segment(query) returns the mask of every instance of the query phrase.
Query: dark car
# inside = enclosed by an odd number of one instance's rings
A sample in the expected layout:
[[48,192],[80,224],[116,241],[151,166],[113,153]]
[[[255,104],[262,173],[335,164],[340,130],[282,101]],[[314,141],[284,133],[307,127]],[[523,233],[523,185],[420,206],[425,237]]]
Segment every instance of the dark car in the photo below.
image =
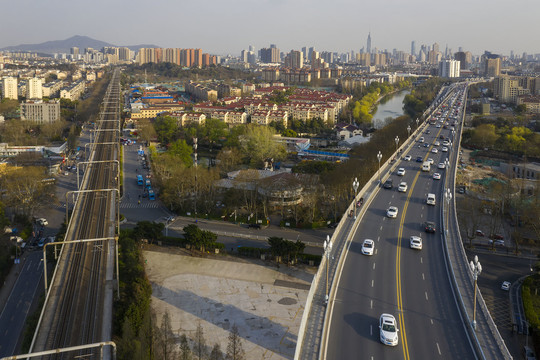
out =
[[326,226],[331,229],[335,229],[338,225],[338,223],[331,223]]
[[430,147],[429,146],[429,144],[428,143],[424,143],[423,147],[424,146],[426,148]]
[[424,228],[425,232],[430,233],[435,233],[436,231],[436,227],[434,222],[426,221],[424,224]]
[[384,184],[383,187],[386,189],[392,189],[393,187],[393,183],[392,179],[387,179]]
[[498,240],[503,240],[504,238],[502,234],[493,234],[491,237],[491,239]]
[[440,135],[440,139],[444,139],[445,138],[444,135]]
[[423,162],[423,158],[419,156],[419,157],[416,158],[416,162]]
[[250,224],[249,223],[248,228],[261,229],[261,225],[259,224]]

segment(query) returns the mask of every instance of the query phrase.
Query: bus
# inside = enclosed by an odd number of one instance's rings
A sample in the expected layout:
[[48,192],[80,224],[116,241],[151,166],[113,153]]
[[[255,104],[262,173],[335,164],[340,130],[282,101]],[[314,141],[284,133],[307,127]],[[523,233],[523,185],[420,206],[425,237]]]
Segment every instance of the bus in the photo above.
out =
[[149,200],[155,200],[155,194],[153,190],[154,189],[149,188],[151,189],[148,189],[148,196]]
[[151,187],[151,183],[150,179],[146,179],[145,184],[148,189],[152,188]]
[[137,182],[139,186],[140,186],[144,185],[143,180],[143,179],[142,175],[137,175]]

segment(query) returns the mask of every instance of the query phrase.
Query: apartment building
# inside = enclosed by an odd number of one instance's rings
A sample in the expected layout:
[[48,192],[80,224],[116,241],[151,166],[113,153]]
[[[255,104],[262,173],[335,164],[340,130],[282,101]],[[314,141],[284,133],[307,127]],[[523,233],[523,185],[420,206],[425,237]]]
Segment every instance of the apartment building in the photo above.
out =
[[26,97],[28,100],[37,99],[42,99],[43,97],[42,85],[42,81],[40,78],[34,77],[35,78],[28,79],[27,82],[27,86]]
[[58,96],[59,93],[63,86],[64,85],[62,81],[57,80],[49,83],[44,84],[42,87],[42,91],[43,97],[47,97],[50,98]]
[[517,103],[518,97],[522,95],[526,95],[530,94],[530,90],[527,86],[528,82],[526,77],[502,75],[494,79],[494,94],[497,99],[501,102]]
[[172,112],[168,114],[177,120],[177,124],[182,127],[188,125],[193,124],[204,125],[207,118],[205,114],[198,112]]
[[58,100],[52,100],[47,102],[37,101],[27,101],[21,104],[21,120],[30,121],[35,122],[41,124],[46,124],[55,122],[60,120],[60,104]]
[[517,105],[525,104],[527,113],[540,114],[540,95],[523,95],[517,97]]
[[197,99],[203,101],[216,101],[218,97],[218,92],[215,90],[207,87],[201,84],[190,82],[185,85],[185,91]]
[[445,78],[456,78],[460,76],[460,61],[456,60],[444,60],[440,62],[439,63],[439,76]]
[[140,109],[140,112],[133,112],[130,117],[133,119],[145,118],[149,119],[154,118],[165,112],[177,112],[182,111],[186,108],[182,105],[178,104],[162,104]]
[[64,88],[60,90],[60,98],[63,98],[68,99],[73,101],[79,99],[81,95],[85,90],[85,81],[83,80],[79,80]]
[[17,100],[18,98],[18,89],[17,78],[13,77],[4,77],[2,81],[3,97],[5,99],[10,99]]

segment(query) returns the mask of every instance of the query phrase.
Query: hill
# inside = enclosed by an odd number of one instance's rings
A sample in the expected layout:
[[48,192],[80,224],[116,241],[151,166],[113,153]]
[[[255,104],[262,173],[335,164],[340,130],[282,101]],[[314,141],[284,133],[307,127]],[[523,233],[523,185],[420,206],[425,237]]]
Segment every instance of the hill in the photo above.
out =
[[[103,47],[112,46],[119,46],[102,41],[93,39],[89,37],[77,35],[64,40],[59,40],[49,41],[38,44],[23,44],[5,47],[0,50],[13,51],[23,51],[43,53],[47,54],[62,53],[69,53],[72,47],[78,47],[82,53],[85,48],[91,48],[99,50]],[[134,51],[138,50],[142,47],[158,47],[155,45],[144,44],[140,45],[132,45],[127,47]]]

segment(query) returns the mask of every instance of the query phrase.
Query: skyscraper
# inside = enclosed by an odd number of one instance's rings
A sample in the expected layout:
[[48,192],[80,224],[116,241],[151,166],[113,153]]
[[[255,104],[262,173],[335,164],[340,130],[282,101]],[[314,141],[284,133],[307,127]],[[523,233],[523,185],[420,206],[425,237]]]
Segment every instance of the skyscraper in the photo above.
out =
[[33,99],[42,99],[43,95],[42,94],[42,82],[40,78],[35,77],[27,80],[27,90],[26,97],[28,100]]
[[367,41],[366,51],[367,53],[371,53],[371,36],[369,31]]
[[411,55],[416,55],[416,46],[415,41],[412,41],[411,44]]

